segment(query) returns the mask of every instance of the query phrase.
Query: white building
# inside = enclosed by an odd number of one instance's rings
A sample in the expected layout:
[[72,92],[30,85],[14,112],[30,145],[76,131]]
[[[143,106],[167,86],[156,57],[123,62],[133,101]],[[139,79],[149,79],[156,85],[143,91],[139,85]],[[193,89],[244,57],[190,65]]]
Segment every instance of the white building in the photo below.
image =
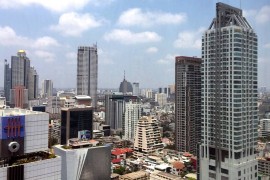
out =
[[163,149],[163,145],[161,141],[161,134],[158,125],[157,120],[150,116],[144,116],[139,119],[136,132],[135,134],[134,147],[134,156],[138,157],[137,158],[149,155],[157,150],[161,150]]
[[138,121],[141,116],[141,103],[139,102],[130,100],[130,101],[125,103],[124,118],[124,128],[123,126],[124,131],[124,135],[123,139],[130,140],[130,141],[134,141],[134,137],[136,130]]
[[260,133],[260,137],[269,137],[270,135],[270,119],[261,119],[260,122],[260,128],[261,126]]
[[55,96],[50,96],[52,97],[49,97],[46,107],[46,112],[53,114],[57,114],[61,113],[61,102],[59,97]]
[[163,93],[157,93],[159,94],[155,94],[155,101],[158,102],[159,106],[165,106],[163,105],[167,104],[167,94]]
[[53,84],[52,80],[47,80],[49,79],[45,80],[42,82],[42,90],[41,94],[43,98],[48,98],[52,96],[53,96]]
[[4,97],[0,97],[0,109],[2,109],[6,107],[6,98]]
[[139,83],[138,82],[134,82],[132,85],[133,89],[133,95],[135,96],[139,96],[140,94]]
[[200,175],[201,179],[214,180],[227,180],[236,179],[242,180],[247,179],[251,180],[258,179],[257,168],[258,163],[255,157],[255,149],[257,145],[258,131],[257,85],[258,72],[257,49],[258,44],[257,40],[257,36],[252,28],[242,14],[242,10],[222,3],[217,3],[216,8],[216,16],[202,37],[202,130],[201,132],[202,136],[200,150]]
[[111,146],[106,146],[86,147],[85,148],[86,144],[80,148],[73,149],[72,145],[69,149],[62,148],[64,147],[60,145],[57,145],[53,147],[56,154],[62,158],[62,169],[61,173],[62,179],[67,180],[78,180],[82,179],[97,180],[103,180],[110,179],[111,171]]
[[98,61],[97,46],[93,44],[93,47],[86,46],[82,46],[78,47],[77,68],[77,95],[87,95],[91,97],[92,99],[92,103],[93,107],[97,107],[97,92],[98,72]]
[[0,179],[23,179],[27,180],[34,179],[61,179],[61,158],[48,153],[48,126],[49,116],[47,113],[32,111],[21,109],[15,109],[12,108],[0,110],[0,127],[1,131],[0,138],[0,150],[1,148],[0,156],[3,161],[0,162]]
[[148,98],[152,99],[153,97],[153,93],[152,89],[146,89],[145,92],[145,97]]

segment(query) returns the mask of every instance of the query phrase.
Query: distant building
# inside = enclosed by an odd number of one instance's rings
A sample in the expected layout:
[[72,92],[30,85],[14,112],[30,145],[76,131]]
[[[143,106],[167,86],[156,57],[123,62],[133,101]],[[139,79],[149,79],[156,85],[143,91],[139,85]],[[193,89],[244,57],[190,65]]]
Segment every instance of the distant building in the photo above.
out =
[[20,180],[43,179],[61,179],[61,157],[52,155],[47,152],[48,148],[48,126],[49,116],[47,113],[30,111],[31,110],[17,109],[9,108],[11,109],[6,109],[0,110],[0,127],[1,131],[0,140],[0,155],[1,159],[0,166],[0,179],[3,180]]
[[110,128],[116,130],[123,130],[123,128],[125,104],[131,100],[136,100],[138,99],[137,96],[126,95],[120,94],[108,94],[110,95],[105,95],[105,123],[108,125],[110,125]]
[[45,80],[42,82],[42,97],[44,98],[48,98],[52,96],[53,96],[53,84],[52,80],[47,80],[49,79]]
[[141,116],[141,102],[140,102],[137,100],[131,100],[125,104],[124,115],[124,121],[123,125],[124,125],[123,129],[124,131],[124,135],[123,139],[127,140],[134,141],[134,139],[135,133],[137,129],[137,125],[138,121]]
[[167,94],[163,93],[157,93],[159,94],[155,94],[155,100],[159,105],[160,106],[165,106],[163,105],[167,104]]
[[31,100],[37,99],[39,96],[39,77],[36,70],[35,71],[34,67],[30,67],[29,73],[28,76],[28,99]]
[[145,92],[145,97],[151,99],[153,98],[153,93],[152,89],[146,89]]
[[124,79],[123,80],[120,84],[119,88],[119,92],[122,92],[124,94],[130,94],[134,91],[133,90],[132,84],[125,79],[125,75],[124,74]]
[[98,146],[90,147],[93,146],[86,142],[76,142],[74,147],[70,142],[70,148],[66,150],[63,146],[59,145],[54,146],[54,152],[62,158],[62,172],[61,170],[62,179],[67,180],[109,180],[111,173],[111,146]]
[[95,109],[97,106],[97,93],[98,73],[98,60],[97,47],[98,46],[94,45],[92,47],[88,46],[82,46],[78,47],[77,62],[77,95],[86,95],[91,97],[92,99],[92,105]]
[[48,98],[48,101],[46,105],[46,112],[53,114],[60,114],[61,112],[61,102],[59,97],[56,96],[52,96]]
[[8,63],[7,64],[7,60],[5,60],[4,75],[4,94],[6,98],[7,104],[9,104],[10,98],[11,81],[11,69]]
[[201,138],[200,132],[201,122],[201,70],[200,72],[201,64],[201,59],[192,57],[178,56],[175,62],[175,82],[176,86],[175,99],[175,115],[176,133],[175,131],[176,142],[175,140],[176,150],[183,152],[189,152],[193,154],[197,154],[197,148]]
[[137,124],[137,127],[134,140],[134,156],[138,158],[150,155],[150,154],[155,152],[157,150],[161,150],[163,149],[163,145],[161,141],[161,135],[158,124],[157,120],[150,116],[149,117],[145,116],[144,116],[139,119],[139,120]]
[[138,82],[134,82],[133,85],[133,95],[135,96],[139,96],[140,94],[139,83]]
[[67,144],[69,139],[74,138],[78,138],[78,132],[83,130],[87,130],[90,131],[90,138],[94,137],[93,136],[92,131],[93,133],[93,109],[90,107],[85,107],[77,108],[79,107],[75,107],[73,108],[62,108],[61,113],[61,144],[63,145]]

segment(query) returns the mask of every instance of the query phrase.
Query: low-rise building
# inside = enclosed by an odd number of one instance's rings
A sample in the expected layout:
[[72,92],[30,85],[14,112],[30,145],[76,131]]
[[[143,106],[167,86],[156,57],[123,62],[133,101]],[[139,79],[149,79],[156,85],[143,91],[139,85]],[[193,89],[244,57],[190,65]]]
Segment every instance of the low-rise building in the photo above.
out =
[[120,176],[120,180],[150,180],[150,174],[148,172],[142,171],[138,171],[136,172],[135,172],[127,174]]

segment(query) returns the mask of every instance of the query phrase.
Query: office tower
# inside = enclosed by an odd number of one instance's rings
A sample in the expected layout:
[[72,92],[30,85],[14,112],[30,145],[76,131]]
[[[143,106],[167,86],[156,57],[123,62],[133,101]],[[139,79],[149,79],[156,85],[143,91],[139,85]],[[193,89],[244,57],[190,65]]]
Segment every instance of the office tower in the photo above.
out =
[[78,47],[77,62],[77,95],[87,95],[91,97],[92,99],[92,106],[96,108],[97,106],[97,92],[98,72],[98,62],[97,45],[93,45],[93,47],[83,46]]
[[157,120],[150,116],[144,116],[139,119],[136,132],[135,134],[134,145],[134,156],[138,158],[145,156],[151,155],[151,153],[153,153],[157,150],[162,150],[163,146],[162,142],[161,141],[161,135],[158,124]]
[[53,84],[52,80],[47,80],[49,79],[45,80],[42,82],[42,97],[44,98],[48,98],[52,96],[53,96]]
[[257,132],[258,117],[257,102],[257,82],[258,65],[257,58],[257,35],[242,14],[242,10],[222,3],[216,3],[216,15],[209,27],[203,35],[202,40],[202,129],[201,133],[202,135],[200,151],[200,171],[201,179],[214,179],[218,180],[223,179],[257,179],[257,161],[255,158],[255,148],[257,144],[258,133]]
[[33,68],[35,67],[30,67],[29,73],[28,76],[29,76],[28,79],[28,99],[30,100],[37,99],[39,94],[38,93],[39,89],[38,91],[39,77],[35,69]]
[[72,108],[63,108],[61,111],[61,144],[68,144],[68,140],[72,138],[77,138],[78,136],[78,132],[81,131],[86,130],[90,131],[90,138],[92,138],[93,124],[93,109],[88,107],[76,107]]
[[132,96],[120,94],[108,94],[110,95],[105,95],[105,123],[108,125],[110,125],[110,128],[116,130],[123,130],[123,124],[125,105],[128,102],[133,99],[133,100],[137,100],[138,99],[137,96]]
[[48,153],[48,126],[49,116],[47,113],[37,112],[21,109],[15,109],[12,108],[0,110],[0,127],[1,131],[0,140],[0,156],[1,160],[0,165],[0,180],[10,179],[15,180],[46,179],[61,179],[61,158]]
[[140,94],[139,83],[138,82],[134,82],[133,85],[133,95],[135,96],[139,96]]
[[201,70],[200,72],[201,64],[201,59],[192,57],[178,56],[175,62],[175,85],[176,90],[175,95],[175,126],[176,124],[175,133],[176,140],[175,142],[176,146],[176,150],[183,152],[189,152],[195,155],[197,154],[197,146],[199,143],[201,138],[200,134],[201,118]]
[[133,89],[132,84],[125,79],[125,72],[124,74],[124,78],[122,82],[120,84],[119,88],[119,92],[122,92],[123,94],[132,93],[133,91]]
[[10,105],[11,107],[15,107],[26,108],[28,105],[28,81],[30,66],[30,61],[28,57],[26,56],[26,52],[23,50],[19,50],[17,54],[17,56],[12,56],[11,59],[11,80],[10,99]]
[[53,147],[55,153],[60,156],[62,160],[61,175],[63,180],[108,180],[112,178],[110,178],[111,172],[111,147],[107,145],[103,146],[92,146],[91,142],[96,140],[82,141],[76,140],[69,144],[69,149],[65,149],[62,145],[57,145]]
[[139,119],[141,116],[141,102],[138,101],[140,100],[131,100],[125,104],[124,115],[124,120],[123,125],[124,135],[123,139],[130,140],[130,141],[134,141],[134,136],[137,128],[137,124]]
[[167,95],[163,93],[157,93],[159,94],[155,94],[155,101],[158,102],[159,106],[165,106],[163,105],[167,104]]
[[145,92],[145,97],[148,98],[152,99],[153,97],[153,93],[152,89],[146,89]]
[[161,87],[159,88],[158,89],[158,93],[163,93],[162,87]]
[[11,81],[11,69],[8,63],[7,64],[7,60],[5,60],[4,75],[4,94],[6,98],[7,104],[9,104],[10,98]]

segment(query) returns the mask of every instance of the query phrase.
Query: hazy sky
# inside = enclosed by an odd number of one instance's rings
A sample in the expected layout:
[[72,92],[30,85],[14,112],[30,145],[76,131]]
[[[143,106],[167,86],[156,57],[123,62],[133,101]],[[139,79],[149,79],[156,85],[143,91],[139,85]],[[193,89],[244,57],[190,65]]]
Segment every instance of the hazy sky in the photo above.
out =
[[[0,0],[0,87],[3,86],[4,59],[10,60],[11,55],[15,55],[19,49],[24,49],[31,60],[31,65],[35,67],[40,77],[40,82],[44,79],[52,79],[55,87],[76,87],[76,61],[77,47],[81,45],[92,45],[97,42],[99,59],[98,72],[98,88],[117,88],[123,79],[124,69],[126,73],[126,79],[131,82],[138,81],[141,87],[148,87],[155,88],[174,83],[174,57],[177,55],[201,57],[201,33],[208,28],[215,14],[216,1],[212,0]],[[265,86],[270,87],[270,64],[269,60],[270,54],[270,0],[242,0],[241,6],[245,16],[258,34],[259,44],[259,86]],[[240,0],[223,0],[223,2],[240,8]]]

